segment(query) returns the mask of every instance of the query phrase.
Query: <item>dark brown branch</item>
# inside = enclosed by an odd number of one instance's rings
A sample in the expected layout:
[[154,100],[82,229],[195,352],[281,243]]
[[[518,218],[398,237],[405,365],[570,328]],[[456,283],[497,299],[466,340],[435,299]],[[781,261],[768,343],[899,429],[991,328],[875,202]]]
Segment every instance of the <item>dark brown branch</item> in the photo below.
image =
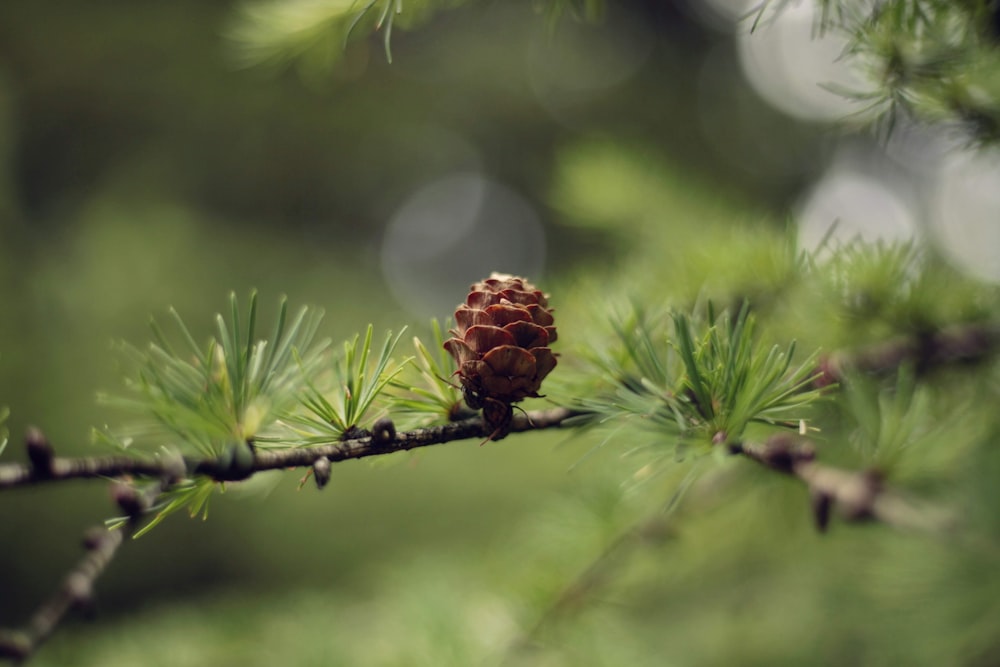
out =
[[[102,456],[73,458],[55,457],[51,459],[46,473],[30,465],[11,463],[0,464],[0,489],[85,478],[106,478],[126,475],[156,477],[176,474],[178,470],[176,463],[165,461],[161,459],[147,460],[123,456]],[[179,471],[183,476],[184,469],[182,465]]]
[[[380,419],[373,431],[332,444],[273,451],[255,451],[246,466],[235,465],[236,455],[227,463],[214,459],[190,460],[172,459],[140,460],[122,456],[65,458],[55,457],[51,446],[39,430],[32,429],[25,440],[30,464],[0,464],[0,489],[83,478],[115,478],[141,476],[157,478],[158,482],[141,494],[132,484],[117,481],[112,487],[112,498],[131,519],[123,526],[111,531],[101,525],[88,531],[84,543],[87,553],[67,575],[58,591],[42,605],[22,630],[0,630],[0,660],[25,661],[47,639],[70,610],[91,605],[93,587],[127,537],[132,534],[161,493],[186,474],[205,475],[221,481],[247,478],[260,471],[303,466],[325,469],[333,462],[384,454],[471,438],[487,439],[494,429],[479,416],[458,422],[397,433],[390,420]],[[548,410],[522,413],[512,419],[510,432],[521,432],[559,427],[577,413],[563,407]]]
[[[487,439],[495,430],[486,424],[480,416],[462,421],[397,433],[382,425],[375,438],[366,432],[363,436],[325,445],[268,451],[257,451],[254,456],[253,471],[310,466],[319,458],[325,458],[332,462],[368,457],[472,438]],[[565,421],[580,413],[564,408],[554,408],[549,410],[528,412],[515,415],[511,423],[510,432],[521,432],[561,427]],[[218,470],[216,462],[210,460],[199,464],[195,469],[196,473],[209,475],[217,478],[225,472]]]
[[850,521],[876,520],[896,528],[926,532],[939,532],[947,530],[951,521],[950,517],[938,508],[921,506],[885,485],[879,472],[871,469],[858,471],[846,470],[823,464],[815,460],[815,448],[809,443],[786,434],[777,434],[763,443],[744,442],[731,445],[732,450],[772,470],[795,477],[805,484],[809,491],[818,528],[822,531],[826,529],[831,509],[837,509],[844,519]]
[[905,364],[912,364],[920,371],[948,364],[961,363],[973,363],[989,356],[1000,348],[1000,324],[988,322],[955,325],[921,335],[905,336],[861,348],[831,353],[821,362],[820,373],[817,382],[823,385],[844,381],[846,374],[853,370],[862,372],[879,374],[889,372]]
[[52,633],[70,610],[90,608],[93,601],[93,591],[96,581],[108,566],[125,540],[137,527],[143,514],[147,511],[168,482],[164,481],[140,495],[133,487],[124,485],[112,487],[112,495],[122,509],[129,514],[130,520],[121,527],[111,530],[102,525],[94,526],[86,532],[83,541],[86,554],[64,578],[61,586],[51,598],[41,605],[24,628],[16,630],[0,629],[0,659],[8,659],[18,662],[28,659]]
[[[178,479],[186,474],[203,475],[222,481],[244,479],[259,471],[314,465],[322,457],[334,462],[367,457],[472,438],[488,438],[493,431],[477,416],[462,421],[404,432],[396,433],[384,424],[376,431],[375,437],[368,433],[331,444],[276,450],[257,449],[248,465],[241,467],[215,459],[142,459],[120,456],[66,458],[49,456],[43,469],[37,465],[13,463],[0,464],[0,489],[86,478],[110,478],[133,476]],[[554,408],[547,410],[519,413],[512,420],[511,433],[560,427],[568,419],[579,413],[563,408]]]
[[[948,514],[935,507],[920,506],[883,484],[881,476],[874,470],[846,470],[816,462],[813,444],[782,432],[762,443],[746,442],[731,444],[730,450],[776,472],[794,477],[804,483],[809,491],[817,527],[821,532],[827,529],[831,511],[836,508],[845,520],[855,522],[874,520],[896,528],[935,533],[948,533],[953,520]],[[558,593],[533,626],[511,643],[506,653],[512,655],[535,647],[542,629],[555,618],[583,605],[590,596],[612,576],[613,569],[629,550],[652,541],[661,541],[672,536],[671,515],[658,512],[623,531]]]

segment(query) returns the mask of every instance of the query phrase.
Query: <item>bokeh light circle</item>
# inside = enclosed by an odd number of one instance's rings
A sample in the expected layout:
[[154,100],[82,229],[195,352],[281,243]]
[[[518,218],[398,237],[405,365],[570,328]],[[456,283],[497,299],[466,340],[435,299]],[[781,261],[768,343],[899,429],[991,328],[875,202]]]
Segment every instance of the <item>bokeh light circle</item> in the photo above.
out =
[[929,224],[931,234],[944,256],[958,268],[981,279],[993,282],[1000,282],[1000,149],[981,149],[976,150],[954,151],[943,159],[930,197]]
[[800,248],[825,255],[837,248],[855,242],[905,242],[917,236],[919,228],[912,206],[889,185],[867,173],[849,167],[835,165],[813,188],[803,201],[797,216]]
[[757,92],[774,107],[797,118],[816,121],[838,120],[862,108],[862,103],[840,93],[861,90],[863,79],[845,54],[848,43],[845,35],[835,32],[818,33],[816,26],[818,8],[812,0],[798,3],[781,3],[781,8],[768,13],[752,32],[749,26],[737,33],[737,44],[741,65],[748,80]]
[[522,197],[507,187],[476,173],[466,172],[453,174],[424,185],[399,207],[387,227],[382,245],[381,258],[383,274],[394,296],[405,309],[419,317],[445,317],[461,301],[469,284],[488,276],[493,271],[518,274],[537,280],[545,267],[546,235],[534,208]]

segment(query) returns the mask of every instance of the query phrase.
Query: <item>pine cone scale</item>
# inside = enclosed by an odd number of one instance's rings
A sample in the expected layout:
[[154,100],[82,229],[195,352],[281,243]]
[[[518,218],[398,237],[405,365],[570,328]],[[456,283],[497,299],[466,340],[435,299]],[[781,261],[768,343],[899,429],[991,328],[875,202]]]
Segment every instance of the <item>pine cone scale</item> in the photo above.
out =
[[535,358],[535,372],[537,377],[543,378],[549,374],[555,367],[557,363],[554,353],[548,348],[533,348],[530,351]]
[[549,342],[549,334],[544,328],[529,322],[522,321],[512,323],[504,326],[503,329],[512,335],[517,346],[528,349],[535,348],[543,348],[547,346]]
[[515,337],[512,333],[502,328],[495,326],[479,325],[468,328],[463,339],[469,347],[476,353],[482,355],[495,348],[502,346],[508,346],[517,344]]
[[487,307],[483,312],[486,317],[489,318],[499,326],[504,326],[511,323],[518,322],[533,322],[530,312],[523,308],[505,304],[495,304]]

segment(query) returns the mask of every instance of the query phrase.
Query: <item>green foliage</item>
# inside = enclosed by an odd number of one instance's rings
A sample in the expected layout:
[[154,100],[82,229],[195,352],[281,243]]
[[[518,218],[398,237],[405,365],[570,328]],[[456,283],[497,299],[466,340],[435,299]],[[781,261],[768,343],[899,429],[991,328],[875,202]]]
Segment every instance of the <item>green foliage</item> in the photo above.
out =
[[893,391],[880,391],[878,384],[859,375],[850,379],[844,392],[850,414],[856,418],[858,427],[855,431],[855,444],[866,458],[874,461],[882,467],[889,465],[893,459],[898,457],[903,448],[913,443],[921,428],[920,423],[930,409],[931,394],[926,387],[918,387],[912,369],[904,368],[899,373]]
[[[103,398],[106,403],[140,415],[141,422],[118,430],[94,430],[97,439],[130,450],[134,444],[156,443],[164,446],[163,456],[192,453],[217,459],[225,468],[245,463],[252,454],[249,444],[272,443],[268,431],[278,429],[280,416],[293,409],[317,369],[327,344],[313,342],[323,313],[303,307],[290,319],[285,298],[279,302],[279,311],[269,339],[257,339],[257,292],[251,292],[247,314],[242,314],[236,294],[230,293],[228,314],[215,316],[216,332],[201,346],[175,310],[170,310],[179,341],[174,343],[153,319],[151,325],[155,340],[144,350],[125,344],[123,350],[138,367],[138,377],[125,381],[132,395]],[[207,518],[209,500],[214,490],[222,486],[206,476],[182,479],[160,495],[153,519],[134,534],[138,538],[178,510],[185,509],[193,517],[199,514]],[[128,517],[117,517],[106,522],[111,528],[124,524]]]
[[[240,62],[246,66],[299,64],[309,73],[322,73],[343,56],[344,46],[354,37],[381,31],[384,51],[388,62],[392,62],[392,35],[395,26],[406,28],[421,25],[437,12],[469,4],[471,0],[329,0],[323,3],[312,0],[257,0],[243,4],[228,32],[230,39],[236,46]],[[606,0],[534,0],[535,9],[545,17],[550,29],[554,30],[565,14],[582,21],[597,22],[603,19],[606,8]]]
[[394,415],[411,416],[421,424],[426,424],[430,418],[437,421],[450,421],[462,407],[462,393],[458,386],[450,381],[458,369],[454,359],[443,347],[445,338],[444,332],[450,325],[450,318],[443,325],[435,318],[431,323],[432,332],[430,349],[416,336],[413,341],[416,354],[407,365],[408,373],[392,381],[391,410]]
[[[868,103],[857,119],[890,132],[900,120],[910,118],[960,127],[977,142],[994,143],[1000,138],[1000,55],[994,47],[992,16],[996,4],[988,0],[953,2],[946,0],[896,0],[860,4],[847,0],[819,0],[818,32],[835,31],[849,37],[847,53],[866,73],[868,82],[863,89],[834,91]],[[342,56],[343,44],[354,35],[381,31],[386,58],[392,62],[392,36],[394,25],[420,25],[436,12],[467,3],[460,0],[271,0],[244,3],[229,32],[245,65],[297,63],[314,72],[326,70]],[[535,0],[535,6],[553,30],[566,14],[583,21],[600,22],[606,10],[605,0]],[[789,5],[792,0],[763,0],[753,13],[752,29]]]
[[[570,483],[592,493],[594,479],[566,481],[558,457],[577,458],[575,431],[560,451],[541,433],[493,447],[444,447],[415,474],[364,476],[345,465],[336,502],[299,495],[283,505],[274,496],[234,530],[218,525],[220,540],[238,533],[236,549],[272,543],[230,569],[238,576],[257,567],[261,580],[279,577],[283,598],[256,605],[213,598],[208,615],[199,604],[129,616],[120,632],[81,634],[79,642],[103,645],[91,664],[133,664],[143,656],[177,656],[177,646],[193,661],[308,664],[476,664],[490,661],[519,629],[564,590],[634,519],[660,509],[656,501],[569,506],[528,540],[506,540],[503,533],[539,469],[555,468],[520,510],[532,523],[551,509],[553,490]],[[661,453],[678,444],[737,438],[755,422],[790,426],[817,394],[805,390],[811,362],[792,366],[793,347],[770,342],[812,338],[848,346],[996,314],[996,297],[912,246],[854,246],[803,264],[788,230],[759,224],[760,211],[730,205],[728,187],[693,182],[694,168],[658,171],[618,139],[596,152],[568,143],[574,178],[559,205],[562,222],[601,236],[602,262],[586,261],[558,294],[565,350],[552,380],[564,383],[560,398],[587,395],[589,382],[562,382],[574,362],[573,341],[587,326],[563,326],[612,291],[636,293],[646,302],[689,303],[699,292],[728,305],[749,296],[755,311],[638,313],[614,320],[616,344],[595,347],[605,381],[586,404],[598,419],[620,428],[611,437],[629,444],[652,435]],[[691,499],[717,502],[716,513],[700,512],[673,539],[643,540],[601,569],[602,597],[622,603],[607,611],[595,599],[575,599],[560,630],[540,637],[538,652],[513,657],[528,664],[810,664],[820,651],[837,664],[951,664],[973,653],[985,665],[995,653],[997,619],[995,562],[961,543],[929,544],[878,528],[813,535],[801,488],[732,457]],[[297,393],[307,401],[270,403],[265,417],[254,395],[253,364],[239,361],[253,335],[233,308],[213,337],[214,354],[191,344],[134,354],[158,400],[141,400],[157,431],[156,441],[182,444],[206,438],[194,451],[225,461],[248,453],[244,440],[275,447],[334,440],[387,406],[420,420],[448,418],[461,403],[439,325],[409,364],[394,366],[390,357],[401,335],[372,351],[372,331],[347,343],[343,355],[309,373],[307,344],[294,344],[283,399]],[[989,376],[994,383],[939,384],[905,371],[889,381],[849,377],[836,411],[826,412],[820,458],[853,457],[886,472],[893,487],[900,478],[955,483],[972,508],[996,521],[997,487],[996,368],[963,368],[962,377]],[[326,12],[329,23],[274,26],[275,58],[339,57],[346,37],[408,18],[419,3],[364,2],[348,3],[273,3],[270,9]],[[962,50],[928,49],[901,71],[894,108],[919,107],[928,118],[952,118],[947,96],[986,88],[996,70],[986,58],[961,81],[948,73],[961,63]],[[180,509],[205,516],[215,482],[186,479],[163,495],[156,521]],[[364,566],[363,600],[343,599],[354,588],[326,579],[317,591],[316,571],[347,578],[358,572]],[[315,531],[314,525],[350,505],[342,529]],[[598,2],[554,0],[542,8],[586,12]],[[827,2],[827,22],[851,20],[845,3]],[[657,480],[683,485],[688,466],[677,465]],[[451,521],[413,523],[412,515],[442,517],[441,507],[456,508]],[[458,538],[491,552],[454,555]],[[413,548],[411,535],[435,530],[435,524],[450,527]],[[519,563],[532,581],[519,587],[508,580]],[[55,664],[87,660],[75,644]],[[608,485],[625,492],[627,472],[616,470]],[[384,542],[396,548],[370,548],[366,526]],[[265,646],[246,639],[282,627]],[[285,584],[302,571],[304,596]],[[984,552],[995,552],[996,530],[984,536]],[[620,245],[611,253],[602,241],[613,237]],[[915,14],[906,30],[924,30]],[[268,535],[268,518],[282,529]],[[347,620],[331,630],[330,616]],[[427,560],[410,558],[426,548]]]
[[[151,509],[155,513],[152,519],[133,534],[134,538],[138,538],[146,534],[172,514],[183,509],[187,511],[191,518],[195,518],[200,514],[203,520],[207,520],[210,499],[216,488],[225,488],[206,477],[181,480],[159,496],[158,504]],[[128,521],[128,517],[116,517],[105,522],[109,529],[114,529],[123,525]]]
[[859,464],[876,468],[895,484],[920,487],[924,493],[947,488],[954,483],[954,477],[970,458],[976,458],[975,448],[986,436],[985,429],[989,421],[970,400],[967,391],[956,391],[946,382],[935,384],[920,380],[912,367],[904,366],[892,377],[882,381],[855,372],[848,375],[841,392],[840,410],[846,422],[847,438],[859,455]]
[[[403,7],[403,0],[385,0],[381,2],[377,0],[370,0],[352,17],[347,26],[345,39],[349,38],[357,24],[371,11],[378,11],[378,17],[375,23],[375,31],[380,30],[384,25],[384,47],[387,60],[392,63],[391,44],[391,36],[393,23],[395,16],[402,13]],[[381,5],[381,9],[376,9],[376,5]]]
[[[914,242],[891,244],[856,241],[809,256],[789,291],[791,299],[787,300],[789,324],[801,331],[815,327],[814,336],[826,347],[858,346],[897,336],[921,335],[958,322],[988,321],[994,317],[999,296],[995,287],[971,280],[937,258],[930,249]],[[807,308],[812,317],[801,318],[802,308]]]
[[[402,364],[391,365],[393,353],[406,328],[393,337],[392,332],[387,332],[382,345],[376,356],[372,358],[373,327],[369,325],[363,340],[358,335],[344,344],[343,353],[334,359],[327,378],[327,383],[308,381],[300,399],[306,413],[297,412],[287,415],[283,421],[294,433],[291,439],[281,436],[274,439],[281,447],[289,442],[299,445],[327,443],[337,440],[359,425],[370,411],[379,395],[402,370]],[[325,390],[325,384],[333,385],[330,391]]]
[[308,70],[323,71],[342,56],[345,44],[353,35],[383,30],[383,43],[387,61],[392,62],[391,40],[394,26],[409,26],[424,22],[435,12],[461,3],[455,0],[351,0],[330,0],[326,2],[311,0],[259,0],[244,3],[229,31],[229,36],[237,47],[241,62],[245,65],[281,65],[297,62]]
[[216,315],[216,331],[203,346],[199,344],[176,311],[170,312],[181,341],[175,346],[154,319],[151,324],[155,340],[144,350],[125,344],[122,348],[138,367],[138,377],[126,381],[131,397],[106,397],[104,402],[140,415],[143,421],[121,432],[96,431],[97,437],[122,447],[129,447],[137,440],[152,439],[159,444],[169,444],[184,452],[192,451],[211,457],[223,455],[230,444],[253,442],[276,425],[278,418],[293,407],[318,366],[325,343],[312,344],[322,313],[304,307],[289,320],[286,299],[281,299],[278,315],[269,340],[257,339],[257,294],[253,291],[244,324],[236,294],[230,294],[228,316]]
[[595,359],[598,369],[610,382],[609,391],[581,403],[602,423],[622,419],[635,419],[665,440],[700,441],[704,446],[739,440],[750,423],[797,427],[805,406],[820,397],[820,391],[810,386],[815,373],[815,354],[793,369],[794,342],[785,347],[764,345],[754,334],[755,320],[746,303],[734,319],[727,310],[717,317],[709,304],[705,318],[673,312],[669,317],[673,324],[673,336],[668,335],[667,316],[651,316],[636,308],[630,316],[612,321],[617,343]]
[[[922,250],[914,243],[893,244],[853,242],[835,249],[824,260],[810,256],[808,270],[809,285],[816,290],[815,302],[821,307],[835,312],[829,314],[846,319],[857,327],[864,323],[875,320],[883,329],[889,323],[909,322],[921,316],[919,309],[913,306],[919,279],[923,272],[924,259]],[[887,331],[879,330],[879,335],[885,335]]]
[[229,36],[238,46],[240,59],[245,65],[284,64],[295,59],[305,59],[315,65],[327,66],[341,56],[344,40],[337,38],[357,11],[357,0],[341,0],[334,2],[314,2],[306,1],[245,3],[229,32]]
[[[989,0],[892,0],[874,3],[856,3],[849,0],[822,0],[818,29],[837,31],[847,35],[850,41],[846,54],[866,70],[869,82],[867,89],[834,91],[869,103],[857,118],[889,132],[902,120],[914,119],[961,128],[973,140],[983,143],[996,143],[1000,138],[1000,56],[995,47],[996,39],[993,16],[997,4]],[[757,11],[754,25],[761,21],[768,10],[780,11],[790,0],[764,0]]]

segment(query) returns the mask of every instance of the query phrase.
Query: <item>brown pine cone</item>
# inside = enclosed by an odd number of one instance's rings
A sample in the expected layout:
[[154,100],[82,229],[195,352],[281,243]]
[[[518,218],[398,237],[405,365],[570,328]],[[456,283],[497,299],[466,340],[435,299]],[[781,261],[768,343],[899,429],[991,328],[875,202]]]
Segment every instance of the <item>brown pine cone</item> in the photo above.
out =
[[495,273],[490,278],[471,286],[466,302],[455,311],[456,328],[450,331],[453,337],[444,343],[444,348],[458,361],[458,372],[466,402],[473,409],[485,408],[487,420],[500,430],[507,425],[498,422],[509,421],[511,411],[510,404],[528,397],[537,397],[541,382],[556,365],[556,357],[548,346],[558,338],[546,295],[522,278]]

